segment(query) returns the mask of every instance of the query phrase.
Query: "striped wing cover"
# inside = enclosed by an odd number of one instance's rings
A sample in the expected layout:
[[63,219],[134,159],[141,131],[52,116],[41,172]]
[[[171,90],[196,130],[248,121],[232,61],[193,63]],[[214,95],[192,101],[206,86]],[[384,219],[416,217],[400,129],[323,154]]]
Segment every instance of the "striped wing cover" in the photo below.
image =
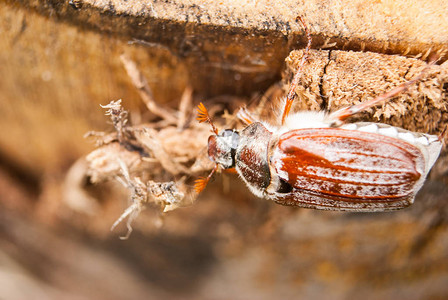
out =
[[283,181],[289,183],[293,190],[285,195],[277,195],[279,203],[321,209],[374,210],[397,209],[409,205],[412,201],[415,194],[415,186],[422,175],[424,168],[424,157],[418,148],[404,141],[374,133],[363,132],[338,128],[326,128],[324,129],[301,129],[290,131],[281,135],[271,160],[277,173]]

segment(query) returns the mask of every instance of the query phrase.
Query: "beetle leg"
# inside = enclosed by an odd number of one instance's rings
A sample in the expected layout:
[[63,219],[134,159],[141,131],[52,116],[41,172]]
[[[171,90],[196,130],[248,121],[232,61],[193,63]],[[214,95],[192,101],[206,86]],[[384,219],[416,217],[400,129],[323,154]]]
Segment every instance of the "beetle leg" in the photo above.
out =
[[249,125],[255,122],[258,122],[257,118],[252,115],[245,107],[241,107],[236,116],[246,125]]
[[445,140],[448,130],[448,125],[445,125],[444,129],[442,131],[438,136],[438,139],[439,141],[444,143],[444,138]]
[[286,99],[285,104],[282,115],[281,124],[283,125],[287,116],[288,116],[294,99],[295,94],[295,90],[298,84],[300,78],[302,74],[303,67],[308,57],[311,46],[312,39],[309,30],[301,16],[296,17],[301,23],[305,30],[308,42],[305,51],[303,55],[298,69],[296,73],[290,86],[290,89]]
[[363,111],[380,103],[384,102],[401,93],[405,91],[412,85],[416,82],[420,80],[425,72],[429,67],[435,63],[435,60],[433,60],[416,76],[412,79],[408,81],[403,83],[389,91],[373,99],[354,105],[342,108],[332,113],[328,116],[328,120],[333,123],[338,122],[342,122],[347,118],[359,112]]

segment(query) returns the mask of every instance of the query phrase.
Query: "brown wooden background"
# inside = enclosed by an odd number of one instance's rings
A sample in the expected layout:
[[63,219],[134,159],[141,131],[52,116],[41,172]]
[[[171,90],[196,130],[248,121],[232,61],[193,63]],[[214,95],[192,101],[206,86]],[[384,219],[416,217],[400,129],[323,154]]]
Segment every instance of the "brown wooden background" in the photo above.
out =
[[237,177],[227,176],[216,180],[194,205],[168,213],[162,229],[155,228],[151,211],[143,213],[135,224],[135,231],[128,242],[119,241],[117,232],[109,233],[108,229],[126,206],[127,193],[115,184],[92,187],[98,200],[90,215],[76,212],[64,202],[66,173],[76,160],[95,148],[82,137],[88,130],[111,130],[99,106],[121,98],[134,116],[144,115],[146,110],[122,66],[119,56],[124,53],[133,59],[146,76],[158,102],[175,108],[185,87],[191,84],[197,101],[226,94],[249,98],[255,93],[261,93],[281,78],[285,58],[291,50],[302,47],[305,42],[301,27],[293,21],[299,13],[307,19],[313,38],[313,48],[364,51],[424,58],[438,52],[442,62],[447,59],[448,29],[448,4],[444,1],[364,1],[253,1],[64,1],[0,1],[0,265],[1,299],[286,299],[309,298],[332,299],[445,299],[448,295],[448,261],[447,190],[445,178],[446,160],[442,159],[437,167],[440,171],[428,181],[412,207],[399,212],[383,214],[364,214],[321,212],[283,207],[252,197]]

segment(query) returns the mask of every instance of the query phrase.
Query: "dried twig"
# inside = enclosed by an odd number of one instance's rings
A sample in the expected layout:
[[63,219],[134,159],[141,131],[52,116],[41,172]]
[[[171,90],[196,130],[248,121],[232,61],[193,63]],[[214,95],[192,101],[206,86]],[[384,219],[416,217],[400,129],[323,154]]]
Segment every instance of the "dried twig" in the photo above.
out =
[[162,166],[164,170],[174,175],[182,174],[188,174],[190,173],[189,169],[178,163],[176,163],[174,159],[167,152],[163,147],[162,143],[160,141],[157,136],[157,132],[152,129],[147,128],[142,131],[135,132],[145,147],[151,150],[152,155],[157,159]]
[[159,107],[157,103],[154,101],[153,94],[150,88],[146,79],[143,75],[138,69],[135,63],[124,54],[120,56],[120,57],[125,68],[134,85],[137,89],[140,95],[148,109],[150,111],[154,114],[168,121],[173,124],[177,124],[177,119],[174,114],[166,109]]
[[184,91],[181,98],[179,108],[179,116],[177,124],[178,131],[179,130],[185,129],[188,125],[189,121],[189,116],[191,112],[192,102],[192,98],[193,90],[191,86],[187,86]]
[[128,125],[128,112],[122,108],[121,103],[122,99],[116,101],[112,101],[108,104],[103,106],[104,105],[99,105],[103,108],[108,109],[105,114],[108,116],[110,116],[113,123],[114,128],[116,129],[118,141],[121,143],[124,141],[125,133],[126,129]]
[[125,236],[120,237],[120,239],[127,239],[133,231],[132,226],[132,222],[136,219],[140,212],[144,209],[146,204],[152,203],[160,206],[162,212],[164,212],[178,208],[185,196],[184,193],[180,192],[174,182],[159,182],[149,181],[145,184],[137,177],[131,178],[127,167],[122,160],[118,160],[123,178],[117,176],[116,179],[123,185],[131,191],[131,204],[114,223],[111,228],[111,231],[115,229],[121,222],[127,218],[126,226],[128,231]]

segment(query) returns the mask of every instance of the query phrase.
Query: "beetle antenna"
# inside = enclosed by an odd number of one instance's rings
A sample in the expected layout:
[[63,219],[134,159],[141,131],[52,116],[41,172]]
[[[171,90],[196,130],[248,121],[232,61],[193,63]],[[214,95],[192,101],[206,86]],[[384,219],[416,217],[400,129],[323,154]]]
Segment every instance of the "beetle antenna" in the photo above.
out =
[[197,108],[197,114],[198,112],[197,119],[200,123],[207,122],[211,125],[212,129],[213,132],[217,135],[218,135],[218,131],[214,124],[213,123],[207,109],[206,108],[202,102],[201,101]]
[[309,55],[312,40],[310,32],[306,24],[301,16],[298,16],[296,20],[300,22],[304,28],[307,38],[308,42],[300,63],[299,67],[291,83],[289,92],[287,96],[285,105],[282,116],[281,124],[283,125],[287,116],[288,116],[294,99],[295,94],[295,90],[297,86],[302,73],[303,68],[306,61]]
[[212,177],[213,175],[217,170],[219,165],[215,163],[215,167],[207,177],[202,177],[198,178],[195,182],[194,189],[197,194],[201,193],[204,189]]

